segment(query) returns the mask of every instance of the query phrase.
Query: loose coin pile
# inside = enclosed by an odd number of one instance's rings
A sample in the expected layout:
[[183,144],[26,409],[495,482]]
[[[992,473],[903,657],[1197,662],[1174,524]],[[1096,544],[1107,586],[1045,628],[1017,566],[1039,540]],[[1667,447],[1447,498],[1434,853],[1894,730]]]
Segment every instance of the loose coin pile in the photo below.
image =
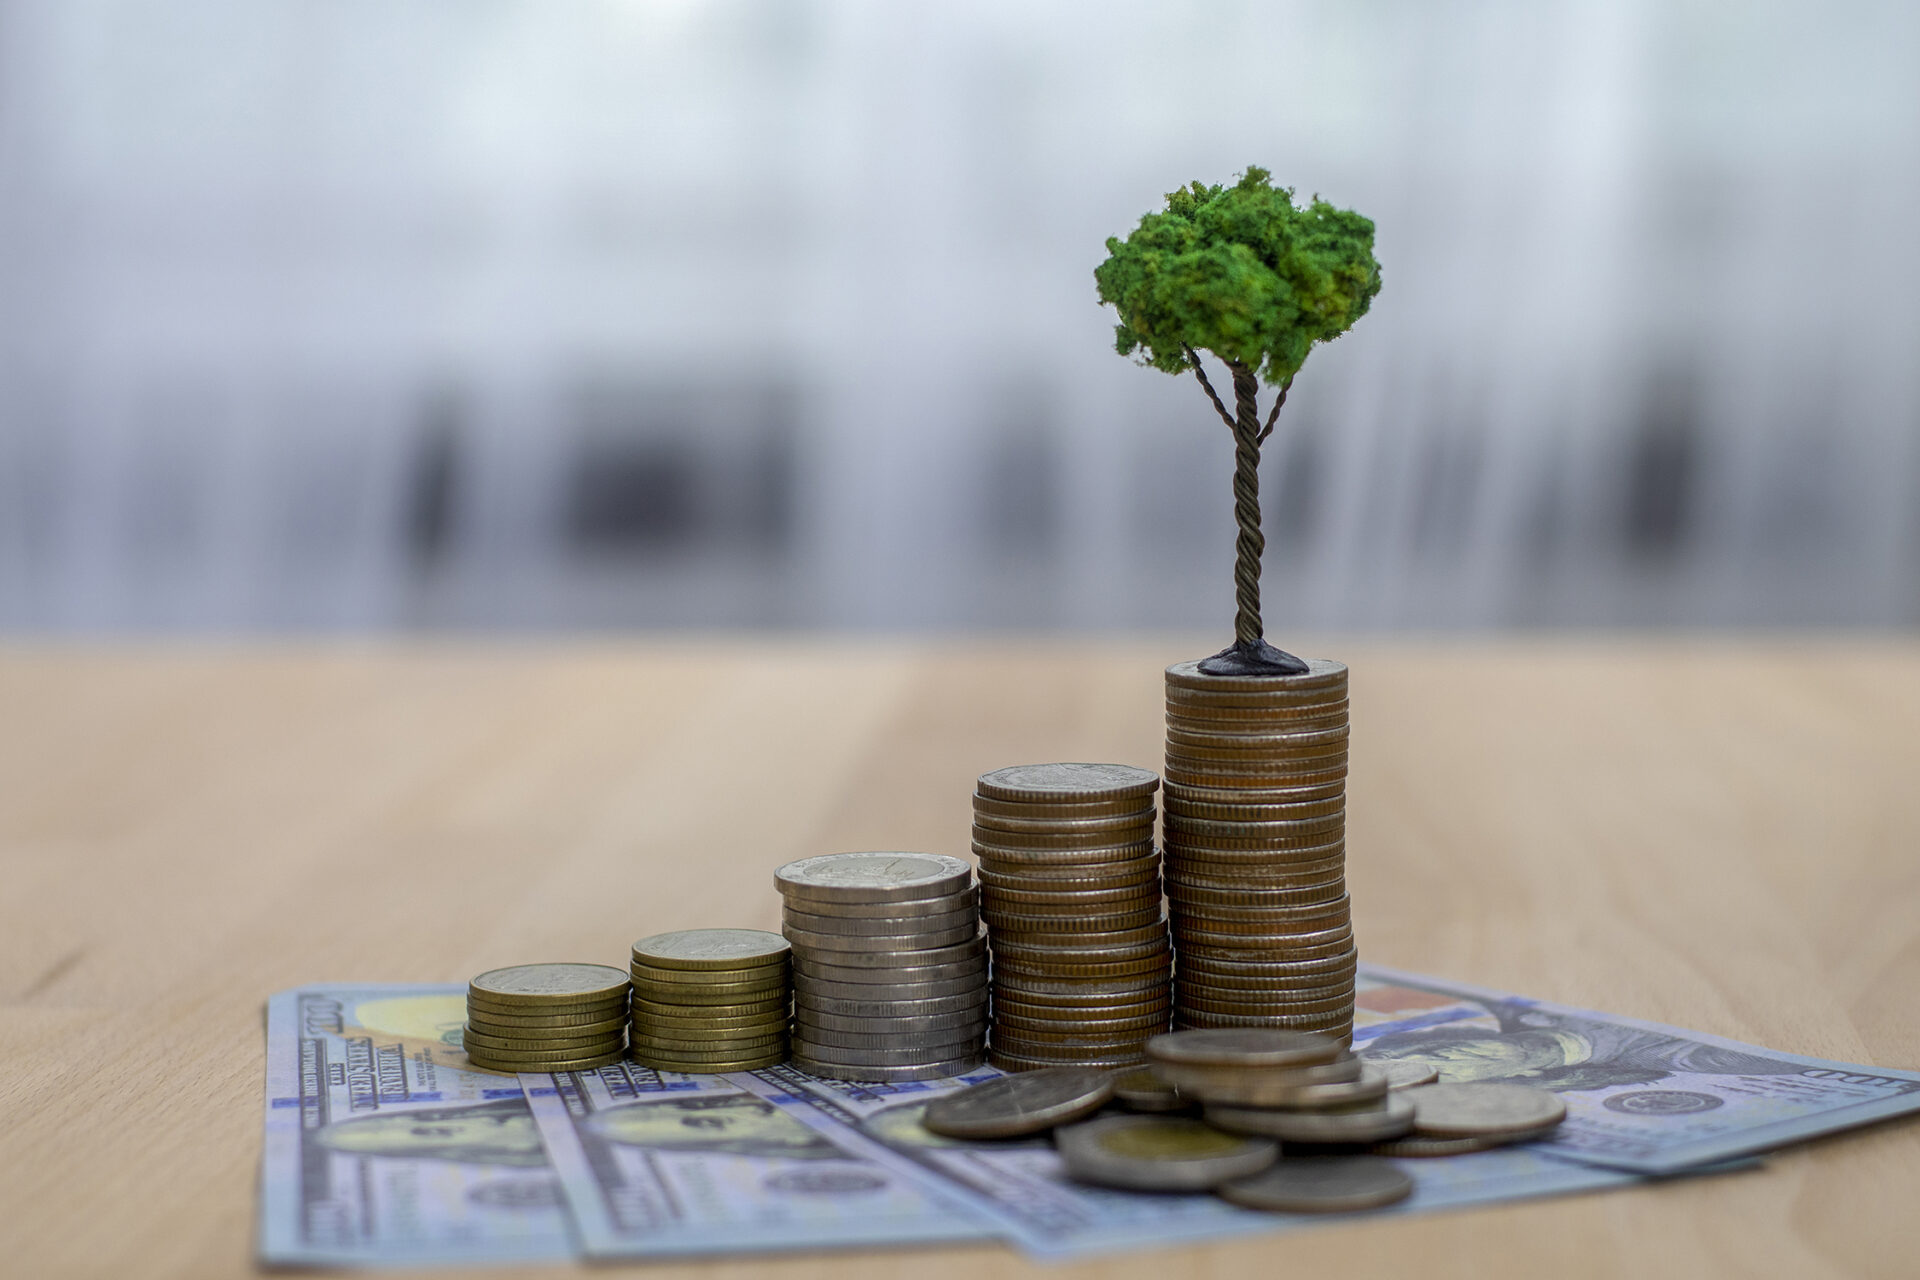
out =
[[463,1031],[464,1051],[474,1066],[507,1073],[587,1070],[619,1062],[625,1053],[629,997],[629,976],[617,968],[594,964],[548,963],[493,969],[470,980],[467,999],[468,1019]]
[[1116,1092],[1112,1073],[1098,1068],[1054,1067],[996,1078],[942,1095],[927,1106],[921,1120],[927,1129],[945,1136],[973,1139],[995,1139],[1030,1135],[1085,1117],[1100,1109]]
[[817,1076],[868,1082],[921,1080],[962,1073],[980,1065],[987,1022],[987,957],[971,867],[962,859],[922,853],[864,852],[826,855],[788,863],[775,874],[784,903],[783,931],[792,948],[794,1011],[793,1064]]
[[745,929],[696,929],[655,935],[633,943],[631,963],[632,990],[631,1057],[651,1068],[696,1074],[755,1069],[786,1061],[792,989],[789,943],[777,933]]
[[1336,661],[1312,660],[1305,674],[1286,676],[1209,676],[1187,661],[1166,670],[1167,726],[1163,844],[1166,889],[1178,966],[1173,1022],[1178,1028],[1259,1027],[1313,1031],[1350,1039],[1357,958],[1344,877],[1344,802],[1348,733],[1347,667]]
[[1412,1135],[1375,1147],[1377,1153],[1405,1157],[1451,1156],[1548,1137],[1567,1115],[1563,1101],[1550,1091],[1514,1082],[1493,1081],[1432,1084],[1407,1091],[1414,1110]]
[[1365,1145],[1401,1137],[1413,1129],[1415,1109],[1407,1094],[1393,1094],[1387,1073],[1363,1064],[1338,1038],[1307,1032],[1251,1027],[1189,1030],[1156,1037],[1146,1048],[1153,1070],[1181,1095],[1202,1103],[1206,1122],[1225,1131],[1271,1138],[1290,1144]]
[[1273,1164],[1279,1155],[1279,1145],[1268,1139],[1230,1134],[1194,1119],[1174,1116],[1125,1114],[1102,1117],[1056,1131],[1055,1146],[1070,1176],[1078,1180],[1132,1190],[1174,1192],[1201,1192],[1258,1172]]
[[1113,764],[1058,763],[1008,767],[981,775],[974,798],[973,851],[979,859],[982,910],[992,954],[993,1014],[990,1061],[1005,1071],[1020,1072],[1058,1065],[1109,1067],[1140,1063],[1144,1041],[1165,1029],[1169,1015],[1172,957],[1162,905],[1159,858],[1154,843],[1156,775],[1148,770]]

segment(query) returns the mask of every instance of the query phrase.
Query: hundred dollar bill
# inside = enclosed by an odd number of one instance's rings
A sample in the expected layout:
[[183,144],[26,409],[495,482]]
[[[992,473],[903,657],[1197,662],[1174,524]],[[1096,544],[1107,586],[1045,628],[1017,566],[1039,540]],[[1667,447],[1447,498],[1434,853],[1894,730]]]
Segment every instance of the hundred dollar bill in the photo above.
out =
[[1894,1116],[1920,1112],[1920,1073],[1804,1057],[1620,1016],[1576,1009],[1448,981],[1362,965],[1356,993],[1355,1049],[1368,1058],[1406,1058],[1433,1064],[1444,1081],[1513,1079],[1556,1091],[1568,1107],[1567,1119],[1539,1151],[1582,1163],[1663,1175],[1755,1153]]
[[[731,1076],[746,1088],[842,1150],[934,1188],[946,1187],[963,1195],[977,1213],[1034,1256],[1054,1258],[1083,1256],[1272,1231],[1327,1221],[1328,1215],[1273,1214],[1241,1209],[1211,1195],[1144,1194],[1094,1187],[1070,1181],[1049,1139],[985,1142],[955,1140],[931,1133],[919,1122],[926,1105],[940,1093],[1001,1074],[989,1067],[954,1079],[897,1085],[866,1085],[818,1079],[787,1066]],[[1417,1183],[1411,1199],[1378,1213],[1414,1213],[1633,1185],[1643,1180],[1630,1174],[1561,1161],[1519,1147],[1439,1160],[1398,1161]]]
[[589,1072],[521,1076],[546,1149],[562,1183],[588,1257],[629,1258],[986,1240],[998,1234],[949,1188],[907,1176],[829,1140],[737,1083],[737,1077],[661,1073],[630,1062]]
[[344,984],[303,987],[272,996],[267,1009],[267,1082],[258,1245],[262,1263],[289,1265],[447,1264],[571,1259],[577,1255],[561,1193],[516,1078],[470,1068],[459,1046],[465,1006],[465,984]]

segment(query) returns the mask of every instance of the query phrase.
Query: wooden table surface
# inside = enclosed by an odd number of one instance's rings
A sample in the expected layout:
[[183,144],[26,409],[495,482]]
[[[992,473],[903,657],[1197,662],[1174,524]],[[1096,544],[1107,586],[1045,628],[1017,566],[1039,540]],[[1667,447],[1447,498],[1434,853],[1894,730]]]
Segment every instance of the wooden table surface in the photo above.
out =
[[[771,869],[792,857],[874,846],[965,853],[973,777],[1001,764],[1060,759],[1160,760],[1162,666],[1206,651],[1201,641],[956,645],[734,641],[593,646],[17,649],[0,656],[0,1274],[213,1277],[251,1272],[263,1072],[262,1000],[275,989],[325,980],[451,980],[536,957],[621,958],[636,936],[715,923],[778,928]],[[1365,959],[1823,1057],[1920,1067],[1920,642],[1747,643],[1618,640],[1577,642],[1310,643],[1353,668],[1349,859],[1356,929]],[[862,1280],[894,1276],[1267,1276],[1920,1275],[1920,1123],[1893,1123],[1771,1156],[1762,1171],[1477,1211],[1335,1225],[1312,1231],[1044,1269],[999,1246],[648,1266],[645,1274]],[[561,1267],[486,1274],[586,1275]]]

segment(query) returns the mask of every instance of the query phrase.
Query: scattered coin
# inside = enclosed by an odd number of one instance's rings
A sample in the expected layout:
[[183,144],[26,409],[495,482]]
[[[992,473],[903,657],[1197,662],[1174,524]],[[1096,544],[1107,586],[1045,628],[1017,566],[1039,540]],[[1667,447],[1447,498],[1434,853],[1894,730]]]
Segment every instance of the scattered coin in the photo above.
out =
[[963,1138],[1008,1138],[1039,1132],[1080,1118],[1099,1109],[1115,1092],[1112,1074],[1103,1070],[1074,1067],[1063,1067],[998,1078],[939,1096],[925,1108],[921,1122],[934,1133]]
[[1153,1113],[1183,1111],[1194,1105],[1191,1099],[1184,1097],[1172,1086],[1160,1078],[1152,1067],[1140,1067],[1116,1074],[1113,1078],[1114,1097],[1132,1110]]
[[1367,1066],[1380,1071],[1388,1077],[1390,1089],[1396,1091],[1428,1084],[1438,1079],[1438,1069],[1425,1063],[1404,1059],[1369,1059]]
[[1215,1190],[1222,1198],[1246,1208],[1282,1212],[1350,1212],[1386,1206],[1404,1199],[1413,1192],[1414,1180],[1387,1160],[1371,1156],[1289,1156],[1279,1160],[1262,1172],[1222,1184]]
[[1307,1110],[1226,1106],[1210,1103],[1205,1108],[1206,1121],[1229,1131],[1263,1135],[1291,1143],[1320,1144],[1353,1144],[1370,1143],[1396,1138],[1409,1132],[1414,1126],[1414,1104],[1405,1097],[1390,1094],[1373,1100]]
[[1558,1124],[1566,1115],[1565,1105],[1556,1094],[1533,1086],[1505,1081],[1434,1083],[1409,1094],[1415,1108],[1415,1130],[1421,1137],[1442,1138],[1481,1137],[1535,1131]]
[[1329,1063],[1345,1056],[1344,1046],[1326,1037],[1292,1031],[1248,1029],[1179,1032],[1156,1037],[1146,1045],[1148,1053],[1156,1062],[1183,1065],[1246,1067],[1293,1067]]
[[1262,1170],[1279,1157],[1278,1144],[1270,1140],[1231,1135],[1191,1118],[1155,1115],[1115,1115],[1056,1130],[1055,1145],[1071,1177],[1100,1185],[1147,1191],[1203,1191]]
[[1515,1144],[1540,1140],[1552,1137],[1558,1126],[1556,1122],[1534,1130],[1473,1137],[1447,1138],[1421,1136],[1417,1133],[1374,1145],[1372,1150],[1375,1154],[1400,1158],[1432,1158],[1469,1154]]

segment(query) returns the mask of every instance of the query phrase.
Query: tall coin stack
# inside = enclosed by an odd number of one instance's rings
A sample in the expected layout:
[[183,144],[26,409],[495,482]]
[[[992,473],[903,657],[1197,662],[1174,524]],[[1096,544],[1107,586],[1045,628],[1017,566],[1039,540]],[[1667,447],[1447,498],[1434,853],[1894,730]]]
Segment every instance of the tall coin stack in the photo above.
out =
[[1061,1065],[1124,1066],[1141,1062],[1145,1040],[1167,1028],[1172,960],[1162,906],[1159,857],[1154,845],[1156,775],[1149,770],[1110,764],[1057,763],[1004,768],[980,776],[974,798],[973,850],[979,860],[983,911],[992,957],[993,1007],[990,1060],[1005,1071],[1021,1071]]
[[694,1074],[749,1070],[786,1061],[791,1001],[790,946],[783,937],[767,931],[742,929],[695,929],[654,935],[632,944],[631,967],[633,992],[630,1054],[635,1061],[652,1068]]
[[1315,1031],[1350,1039],[1357,957],[1344,878],[1344,803],[1348,734],[1348,669],[1339,662],[1312,660],[1305,674],[1286,676],[1210,676],[1188,661],[1166,669],[1167,727],[1163,845],[1168,899],[1178,963],[1175,1028],[1260,1027]]
[[470,981],[467,999],[468,1019],[463,1032],[464,1051],[474,1066],[507,1073],[588,1070],[617,1062],[624,1056],[629,997],[628,975],[615,967],[591,964],[547,963],[488,970]]
[[923,853],[863,852],[825,855],[789,863],[775,873],[784,902],[783,933],[792,946],[794,983],[793,1065],[820,1077],[870,1082],[919,1080],[958,1074],[980,1065],[987,1022],[987,960],[971,866],[961,859]]

